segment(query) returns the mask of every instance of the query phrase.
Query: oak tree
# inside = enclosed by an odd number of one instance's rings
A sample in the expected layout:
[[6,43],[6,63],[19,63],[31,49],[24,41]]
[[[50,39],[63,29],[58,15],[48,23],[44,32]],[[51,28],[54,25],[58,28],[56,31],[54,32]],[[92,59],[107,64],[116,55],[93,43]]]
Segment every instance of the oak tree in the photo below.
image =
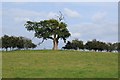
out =
[[66,37],[67,39],[70,35],[70,34],[67,28],[67,24],[62,21],[63,17],[61,14],[59,18],[58,19],[57,21],[57,19],[53,19],[45,20],[37,22],[29,21],[26,22],[25,26],[28,31],[34,31],[35,36],[34,34],[34,36],[38,38],[42,38],[42,42],[41,43],[45,42],[43,41],[49,39],[53,40],[53,50],[57,50],[58,48],[59,39],[63,39],[65,43],[66,41]]

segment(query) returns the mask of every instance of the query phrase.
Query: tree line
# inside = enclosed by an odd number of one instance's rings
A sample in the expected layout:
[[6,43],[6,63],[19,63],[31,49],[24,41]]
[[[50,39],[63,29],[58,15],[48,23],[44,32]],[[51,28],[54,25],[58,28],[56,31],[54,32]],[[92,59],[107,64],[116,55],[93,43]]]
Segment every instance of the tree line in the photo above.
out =
[[[97,39],[94,39],[90,41],[88,41],[84,44],[82,40],[74,39],[76,40],[68,41],[64,47],[61,48],[69,50],[71,49],[74,50],[81,50],[79,49],[84,50],[94,51],[92,50],[97,51],[108,51],[106,52],[118,51],[119,53],[120,49],[120,42],[112,43],[109,42],[109,43],[104,42],[96,40]],[[37,47],[37,45],[36,45],[32,42],[33,41],[25,37],[19,36],[21,37],[12,36],[4,35],[4,36],[0,38],[0,48],[5,49],[7,52],[8,48],[11,50],[19,50],[24,49],[24,50],[32,48],[32,49]]]
[[19,49],[17,50],[25,49],[34,48],[38,46],[33,43],[31,42],[33,41],[25,37],[19,36],[21,37],[11,36],[5,35],[1,37],[0,40],[0,48],[5,49],[7,51],[9,47],[11,49],[9,50],[14,50]]
[[69,49],[78,50],[78,49],[87,50],[92,51],[90,50],[99,51],[108,51],[106,52],[118,51],[119,53],[120,49],[120,42],[112,43],[108,42],[110,43],[102,42],[103,41],[98,41],[95,39],[91,40],[93,41],[87,41],[84,45],[83,41],[77,39],[73,40],[70,42],[69,40],[64,47],[61,48],[65,49]]

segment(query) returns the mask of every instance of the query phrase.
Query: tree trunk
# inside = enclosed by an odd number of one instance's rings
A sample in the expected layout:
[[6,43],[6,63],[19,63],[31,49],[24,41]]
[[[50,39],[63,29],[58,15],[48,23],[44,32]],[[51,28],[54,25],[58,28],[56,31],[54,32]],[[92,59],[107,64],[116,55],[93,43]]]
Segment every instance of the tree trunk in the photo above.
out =
[[58,42],[56,38],[54,41],[53,39],[53,50],[58,50]]
[[57,40],[56,35],[54,35],[53,44],[53,50],[58,50],[58,38]]
[[9,51],[7,49],[9,48],[5,48],[7,50],[5,51]]

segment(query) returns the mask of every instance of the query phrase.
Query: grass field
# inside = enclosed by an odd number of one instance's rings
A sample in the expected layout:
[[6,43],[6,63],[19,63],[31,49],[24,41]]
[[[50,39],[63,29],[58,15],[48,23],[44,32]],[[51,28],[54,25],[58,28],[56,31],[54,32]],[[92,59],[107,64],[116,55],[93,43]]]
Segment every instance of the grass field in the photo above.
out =
[[2,62],[3,60],[2,69],[2,74],[3,78],[117,78],[118,76],[118,54],[116,53],[111,53],[93,52],[89,52],[71,51],[61,51],[43,50],[32,50],[30,51],[19,51],[3,52],[2,55]]

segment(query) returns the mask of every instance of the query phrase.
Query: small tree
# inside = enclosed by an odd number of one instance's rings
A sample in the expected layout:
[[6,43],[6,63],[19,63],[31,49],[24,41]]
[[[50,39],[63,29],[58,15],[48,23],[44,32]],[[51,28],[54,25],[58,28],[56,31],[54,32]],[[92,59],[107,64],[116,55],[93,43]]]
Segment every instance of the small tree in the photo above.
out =
[[2,48],[2,38],[0,38],[0,48]]
[[66,49],[74,49],[75,50],[80,49],[84,49],[83,41],[80,41],[77,39],[73,40],[71,41],[73,42],[68,41],[66,45],[63,47],[61,48]]
[[71,42],[69,40],[64,47],[61,48],[66,49],[73,49],[73,46]]
[[118,42],[117,45],[117,51],[120,52],[120,42]]
[[76,40],[72,40],[72,43],[74,46],[75,51],[77,49],[84,49],[83,41],[79,41],[78,39],[74,39]]
[[24,42],[24,49],[35,48],[36,46],[33,42],[32,44],[32,40],[25,38],[23,38]]
[[85,45],[85,49],[92,50],[93,49],[92,46],[93,48],[93,43],[91,41],[87,41],[87,43]]
[[4,35],[1,39],[2,39],[2,48],[5,48],[6,50],[7,51],[10,46],[10,42],[9,39],[10,39],[8,35]]

